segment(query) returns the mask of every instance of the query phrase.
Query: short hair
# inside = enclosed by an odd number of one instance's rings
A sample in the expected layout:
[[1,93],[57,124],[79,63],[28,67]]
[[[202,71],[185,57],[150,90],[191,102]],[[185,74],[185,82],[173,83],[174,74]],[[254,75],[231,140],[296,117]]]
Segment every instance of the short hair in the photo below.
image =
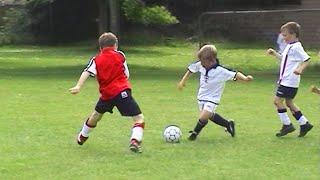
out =
[[298,38],[300,34],[300,32],[301,26],[296,22],[287,22],[287,23],[281,26],[280,31],[283,32],[281,31],[287,30],[289,34],[296,34],[297,39]]
[[114,34],[110,32],[105,32],[107,33],[104,33],[100,36],[98,42],[99,40],[99,44],[100,48],[109,47],[111,47],[117,44],[118,43],[118,39],[117,38]]
[[198,57],[200,61],[214,61],[216,59],[217,55],[217,50],[215,46],[213,45],[203,45],[205,46],[201,47],[197,54]]

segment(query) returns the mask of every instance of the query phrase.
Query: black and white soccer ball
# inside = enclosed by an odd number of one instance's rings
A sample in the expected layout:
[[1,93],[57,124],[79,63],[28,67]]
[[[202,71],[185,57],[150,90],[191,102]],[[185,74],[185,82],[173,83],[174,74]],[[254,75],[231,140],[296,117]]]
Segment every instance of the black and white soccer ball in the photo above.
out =
[[180,142],[180,139],[182,135],[182,133],[180,129],[177,125],[171,125],[167,126],[164,130],[163,135],[163,139],[164,137],[165,142],[172,143],[176,143]]

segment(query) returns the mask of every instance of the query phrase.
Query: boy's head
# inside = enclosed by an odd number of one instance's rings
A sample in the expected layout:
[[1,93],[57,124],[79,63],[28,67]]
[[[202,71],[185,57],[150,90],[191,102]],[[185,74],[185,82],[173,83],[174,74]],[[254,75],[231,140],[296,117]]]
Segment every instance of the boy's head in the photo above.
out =
[[217,54],[217,50],[215,46],[213,45],[203,45],[205,46],[201,47],[197,54],[198,57],[200,61],[202,66],[206,68],[209,68],[216,63]]
[[99,45],[101,50],[102,49],[106,47],[114,47],[116,48],[118,44],[118,40],[116,36],[112,33],[110,32],[106,32],[108,33],[104,33],[100,36],[98,42],[99,40]]
[[298,37],[299,39],[300,32],[300,28],[301,28],[299,24],[295,22],[287,22],[287,23],[281,26],[280,30],[281,34],[283,37],[283,39],[287,42],[285,43],[289,43],[296,40]]

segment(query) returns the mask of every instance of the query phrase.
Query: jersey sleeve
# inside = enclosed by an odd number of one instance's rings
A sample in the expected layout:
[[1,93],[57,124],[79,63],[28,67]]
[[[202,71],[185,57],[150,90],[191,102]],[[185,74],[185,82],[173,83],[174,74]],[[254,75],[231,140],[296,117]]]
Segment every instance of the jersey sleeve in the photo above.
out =
[[96,57],[92,57],[89,61],[85,69],[83,70],[89,72],[90,74],[90,76],[94,77],[97,73],[96,69],[95,58]]
[[297,60],[301,62],[304,62],[310,59],[310,56],[307,54],[302,46],[298,46],[295,48],[295,52],[296,60]]
[[200,61],[199,61],[192,63],[188,66],[188,70],[193,73],[199,72],[201,65]]
[[237,72],[227,68],[223,67],[221,67],[222,69],[222,79],[225,81],[232,80],[236,80],[236,76]]
[[129,71],[126,61],[123,63],[124,68],[124,72],[127,78],[128,80],[130,75]]

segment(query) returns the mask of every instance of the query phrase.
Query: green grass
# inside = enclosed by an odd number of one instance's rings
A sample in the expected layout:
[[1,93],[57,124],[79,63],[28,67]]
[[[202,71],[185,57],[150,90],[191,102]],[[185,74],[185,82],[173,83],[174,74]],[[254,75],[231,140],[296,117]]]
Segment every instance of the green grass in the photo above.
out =
[[[216,111],[223,116],[236,120],[237,136],[233,139],[225,133],[223,129],[209,122],[196,142],[187,141],[188,131],[192,129],[197,121],[198,112],[196,98],[198,83],[196,75],[191,78],[183,92],[176,91],[176,85],[184,73],[188,64],[194,60],[197,44],[190,44],[179,42],[173,42],[167,45],[123,46],[130,69],[134,95],[145,115],[146,125],[142,154],[133,154],[128,151],[128,142],[132,121],[123,117],[116,111],[112,115],[106,114],[88,140],[82,147],[75,144],[75,137],[84,120],[92,110],[99,96],[95,80],[91,79],[87,81],[81,93],[75,96],[69,94],[67,90],[75,84],[88,59],[95,53],[95,49],[82,46],[70,47],[16,46],[0,46],[0,95],[1,105],[0,128],[0,179],[176,179],[319,179],[320,151],[319,119],[320,97],[310,93],[308,89],[311,84],[319,85],[319,58],[314,50],[308,51],[312,58],[312,64],[303,76],[296,102],[315,127],[305,138],[296,138],[299,130],[297,123],[291,118],[298,130],[286,137],[276,138],[275,133],[281,126],[272,102],[278,66],[275,60],[265,55],[266,46],[245,44],[217,44],[221,64],[254,75],[254,81],[249,84],[234,82],[227,83],[221,104]],[[162,135],[163,128],[169,124],[178,124],[184,133],[180,144],[168,144],[163,142]]]

